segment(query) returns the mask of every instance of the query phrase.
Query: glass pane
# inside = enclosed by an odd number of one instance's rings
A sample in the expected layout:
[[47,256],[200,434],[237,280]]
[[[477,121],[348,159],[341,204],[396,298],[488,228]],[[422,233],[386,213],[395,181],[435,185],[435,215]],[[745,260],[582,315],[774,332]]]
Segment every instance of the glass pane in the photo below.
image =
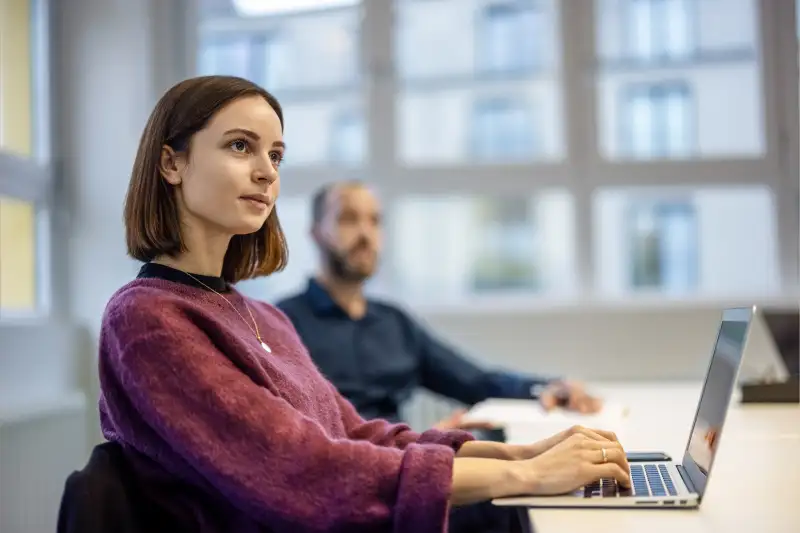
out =
[[33,76],[31,66],[31,17],[29,0],[0,0],[0,58],[0,149],[31,156],[32,124],[31,116],[33,90],[31,81]]
[[736,157],[759,157],[765,153],[763,96],[761,88],[761,55],[757,30],[758,12],[756,0],[597,0],[597,48],[599,52],[599,69],[597,73],[599,142],[602,155],[607,158],[640,160]]
[[636,292],[656,292],[672,294],[706,293],[724,296],[742,294],[769,294],[780,287],[774,199],[771,190],[761,185],[723,188],[693,188],[689,190],[633,188],[611,188],[602,190],[594,197],[595,258],[597,282],[601,292],[614,295]]
[[0,318],[9,312],[30,311],[36,308],[35,257],[35,219],[33,206],[28,203],[0,196]]
[[645,288],[659,289],[669,292],[686,292],[695,288],[697,264],[695,238],[697,233],[695,208],[689,201],[650,201],[631,206],[629,243],[631,247],[631,286],[636,289]]
[[553,191],[540,194],[532,198],[516,197],[417,196],[403,198],[397,204],[392,216],[393,286],[397,293],[414,299],[440,302],[457,301],[473,295],[496,294],[563,293],[575,287],[575,254],[572,198],[564,191]]
[[[352,0],[307,0],[296,2],[258,2],[243,0],[207,0],[201,3],[201,19],[199,33],[198,65],[201,74],[231,74],[250,79],[274,93],[282,105],[286,121],[287,165],[306,165],[327,163],[358,164],[364,161],[366,150],[366,136],[364,130],[359,42],[361,13],[360,2]],[[344,127],[342,117],[349,117]]]
[[462,164],[473,161],[492,162],[554,160],[564,156],[557,26],[557,3],[552,0],[436,0],[395,0],[396,12],[395,48],[398,80],[401,86],[397,108],[399,158],[404,163],[415,165]]

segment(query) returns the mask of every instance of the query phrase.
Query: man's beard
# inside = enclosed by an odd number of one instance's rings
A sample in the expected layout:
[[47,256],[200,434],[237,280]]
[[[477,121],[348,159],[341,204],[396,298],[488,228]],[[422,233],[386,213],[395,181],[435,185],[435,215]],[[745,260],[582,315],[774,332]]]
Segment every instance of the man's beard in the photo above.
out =
[[[358,283],[364,282],[371,277],[372,272],[365,272],[356,270],[349,265],[347,261],[347,252],[343,253],[337,251],[327,246],[322,249],[323,261],[331,275],[345,282]],[[358,242],[350,251],[354,251],[361,247],[366,245]]]

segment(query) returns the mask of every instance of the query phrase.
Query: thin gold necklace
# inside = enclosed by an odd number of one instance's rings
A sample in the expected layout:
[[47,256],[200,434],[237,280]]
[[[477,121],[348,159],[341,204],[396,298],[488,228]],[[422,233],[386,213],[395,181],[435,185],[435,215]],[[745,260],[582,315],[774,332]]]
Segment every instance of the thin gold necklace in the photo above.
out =
[[203,286],[216,294],[226,301],[248,327],[255,335],[261,346],[267,353],[272,353],[272,351],[268,345],[263,341],[258,330],[258,327],[254,317],[246,301],[243,302],[250,316],[254,326],[252,328],[245,318],[238,310],[234,304],[223,295],[193,275],[185,271],[180,270],[185,274]]

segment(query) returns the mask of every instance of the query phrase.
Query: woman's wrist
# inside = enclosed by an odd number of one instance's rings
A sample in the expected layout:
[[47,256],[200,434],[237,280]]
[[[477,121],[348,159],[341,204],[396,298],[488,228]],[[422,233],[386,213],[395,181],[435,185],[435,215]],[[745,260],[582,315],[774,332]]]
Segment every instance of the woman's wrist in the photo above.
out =
[[469,457],[457,457],[454,462],[453,469],[453,482],[450,501],[454,506],[465,505],[505,497],[530,493],[529,485],[531,481],[526,462],[519,462]]
[[529,465],[526,461],[507,461],[506,465],[505,483],[502,490],[503,494],[497,497],[506,497],[522,495],[531,493],[534,482],[534,474]]
[[519,446],[510,445],[491,441],[468,441],[463,444],[457,453],[457,457],[467,457],[493,459],[507,461],[514,461],[523,457],[520,454]]

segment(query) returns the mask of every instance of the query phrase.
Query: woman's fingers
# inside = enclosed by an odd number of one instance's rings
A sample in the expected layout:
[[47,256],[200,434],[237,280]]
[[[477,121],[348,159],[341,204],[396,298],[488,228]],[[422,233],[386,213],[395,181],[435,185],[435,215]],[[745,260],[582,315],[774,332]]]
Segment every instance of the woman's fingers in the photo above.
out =
[[605,456],[603,456],[603,448],[600,452],[596,452],[599,456],[599,463],[612,463],[618,464],[622,469],[628,470],[629,468],[627,458],[625,452],[620,448],[605,448]]
[[626,454],[622,446],[615,442],[608,442],[604,444],[592,441],[585,453],[586,459],[593,464],[615,464],[628,473],[630,469]]
[[592,439],[588,439],[584,444],[585,448],[593,450],[600,450],[603,448],[609,450],[613,449],[618,450],[623,450],[622,444],[617,441],[599,440]]
[[595,464],[614,463],[619,465],[625,469],[629,468],[626,455],[624,451],[618,448],[612,448],[601,448],[586,450],[583,454],[584,459],[591,464]]
[[594,440],[603,441],[618,441],[616,434],[610,431],[600,430],[599,429],[587,428],[580,426],[575,426],[572,430],[572,434],[582,434]]
[[624,469],[618,464],[614,462],[608,462],[595,465],[592,466],[589,471],[594,475],[592,481],[600,479],[615,479],[618,483],[624,487],[630,487],[631,482],[629,472]]
[[597,429],[593,429],[589,431],[591,431],[595,434],[600,436],[607,440],[614,441],[618,441],[618,439],[615,433],[614,432]]

